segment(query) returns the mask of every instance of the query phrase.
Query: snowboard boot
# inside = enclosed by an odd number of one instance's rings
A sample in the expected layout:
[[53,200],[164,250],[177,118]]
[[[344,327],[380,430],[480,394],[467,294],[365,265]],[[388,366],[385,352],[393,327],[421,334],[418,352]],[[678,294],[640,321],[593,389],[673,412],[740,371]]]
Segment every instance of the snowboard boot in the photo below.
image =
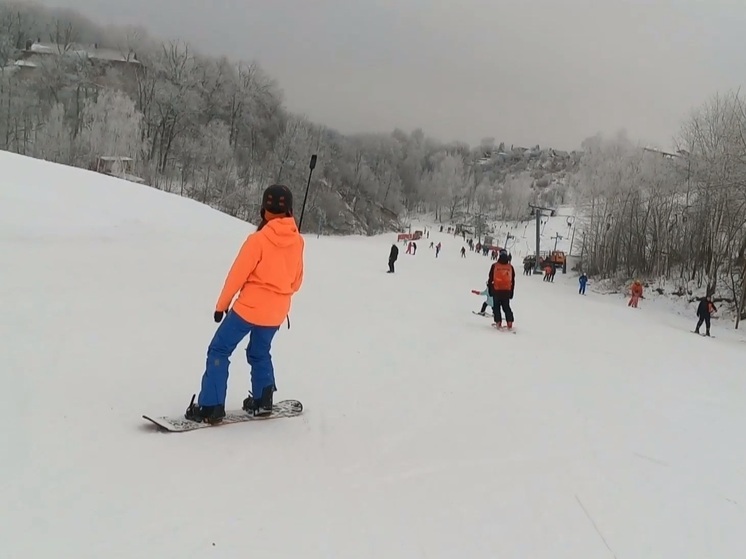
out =
[[195,396],[193,395],[192,400],[185,413],[185,418],[188,420],[200,423],[207,423],[213,425],[221,423],[226,414],[224,405],[202,406],[194,402]]
[[269,386],[263,390],[261,398],[255,400],[251,392],[249,395],[243,402],[242,409],[248,413],[256,417],[261,417],[270,415],[272,412],[274,386]]
[[508,330],[512,330],[513,326],[513,322],[507,322],[507,328]]
[[502,329],[502,321],[498,321],[494,323],[494,326],[498,329]]

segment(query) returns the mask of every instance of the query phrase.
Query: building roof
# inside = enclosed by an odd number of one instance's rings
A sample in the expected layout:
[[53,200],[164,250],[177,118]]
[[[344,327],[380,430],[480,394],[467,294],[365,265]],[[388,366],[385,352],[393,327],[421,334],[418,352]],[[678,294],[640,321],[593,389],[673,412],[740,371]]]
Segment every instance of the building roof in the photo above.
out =
[[141,64],[134,52],[124,53],[115,49],[98,47],[98,45],[85,45],[71,44],[66,46],[55,43],[33,42],[24,52],[30,55],[45,55],[66,54],[70,55],[74,54],[84,58],[114,62],[124,62],[134,64]]

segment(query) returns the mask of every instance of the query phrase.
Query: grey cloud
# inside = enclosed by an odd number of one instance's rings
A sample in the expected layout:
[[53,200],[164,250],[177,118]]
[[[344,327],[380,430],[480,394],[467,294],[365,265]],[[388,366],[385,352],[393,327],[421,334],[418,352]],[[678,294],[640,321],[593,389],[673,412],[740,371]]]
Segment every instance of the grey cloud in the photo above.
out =
[[257,60],[281,83],[289,108],[345,132],[423,128],[427,134],[446,140],[458,139],[474,144],[487,135],[508,143],[549,145],[572,149],[590,134],[627,129],[631,138],[667,146],[688,112],[718,90],[737,88],[746,74],[746,34],[746,3],[722,0],[697,1],[629,0],[430,1],[278,0],[127,0],[46,0],[46,4],[73,7],[102,23],[130,23],[144,25],[157,37],[187,39],[206,53]]

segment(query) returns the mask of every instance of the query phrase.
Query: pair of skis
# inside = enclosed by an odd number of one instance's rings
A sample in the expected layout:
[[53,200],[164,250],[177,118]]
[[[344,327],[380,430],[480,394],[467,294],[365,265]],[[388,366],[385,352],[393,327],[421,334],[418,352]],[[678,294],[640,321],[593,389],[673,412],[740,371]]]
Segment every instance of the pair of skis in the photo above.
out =
[[[515,334],[516,332],[514,328],[509,329],[503,325],[499,327],[493,322],[491,326],[497,330],[501,332]],[[489,313],[483,313],[472,311],[473,314],[487,318],[493,319],[494,318],[493,314]]]
[[702,337],[716,338],[715,337],[715,336],[704,334],[698,333],[700,332],[692,331],[692,333],[694,333]]

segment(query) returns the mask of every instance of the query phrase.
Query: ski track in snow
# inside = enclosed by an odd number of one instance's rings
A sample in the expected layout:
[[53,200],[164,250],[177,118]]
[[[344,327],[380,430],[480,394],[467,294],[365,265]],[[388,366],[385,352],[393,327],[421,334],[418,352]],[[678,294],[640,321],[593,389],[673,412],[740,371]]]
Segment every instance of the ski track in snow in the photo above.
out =
[[[306,407],[301,417],[233,425],[181,434],[162,434],[150,428],[140,414],[180,414],[199,385],[207,345],[214,333],[213,306],[236,251],[253,227],[183,198],[92,173],[3,153],[4,180],[0,184],[0,289],[3,409],[10,414],[0,430],[0,489],[5,505],[0,516],[0,557],[115,558],[149,557],[236,558],[269,553],[274,557],[341,558],[515,558],[644,557],[687,559],[740,557],[746,547],[746,447],[740,443],[746,424],[742,336],[715,321],[715,341],[693,338],[694,316],[678,316],[642,301],[640,310],[629,309],[621,296],[578,295],[575,276],[558,274],[553,285],[520,274],[520,251],[516,251],[516,336],[500,336],[485,318],[473,315],[483,301],[469,290],[483,288],[491,260],[472,254],[459,258],[460,241],[436,231],[430,239],[444,244],[438,260],[421,239],[416,257],[400,253],[396,275],[384,274],[393,236],[307,239],[306,281],[291,310],[292,329],[281,329],[273,348],[280,398],[299,398]],[[227,406],[239,408],[249,384],[243,345],[233,356]]]

